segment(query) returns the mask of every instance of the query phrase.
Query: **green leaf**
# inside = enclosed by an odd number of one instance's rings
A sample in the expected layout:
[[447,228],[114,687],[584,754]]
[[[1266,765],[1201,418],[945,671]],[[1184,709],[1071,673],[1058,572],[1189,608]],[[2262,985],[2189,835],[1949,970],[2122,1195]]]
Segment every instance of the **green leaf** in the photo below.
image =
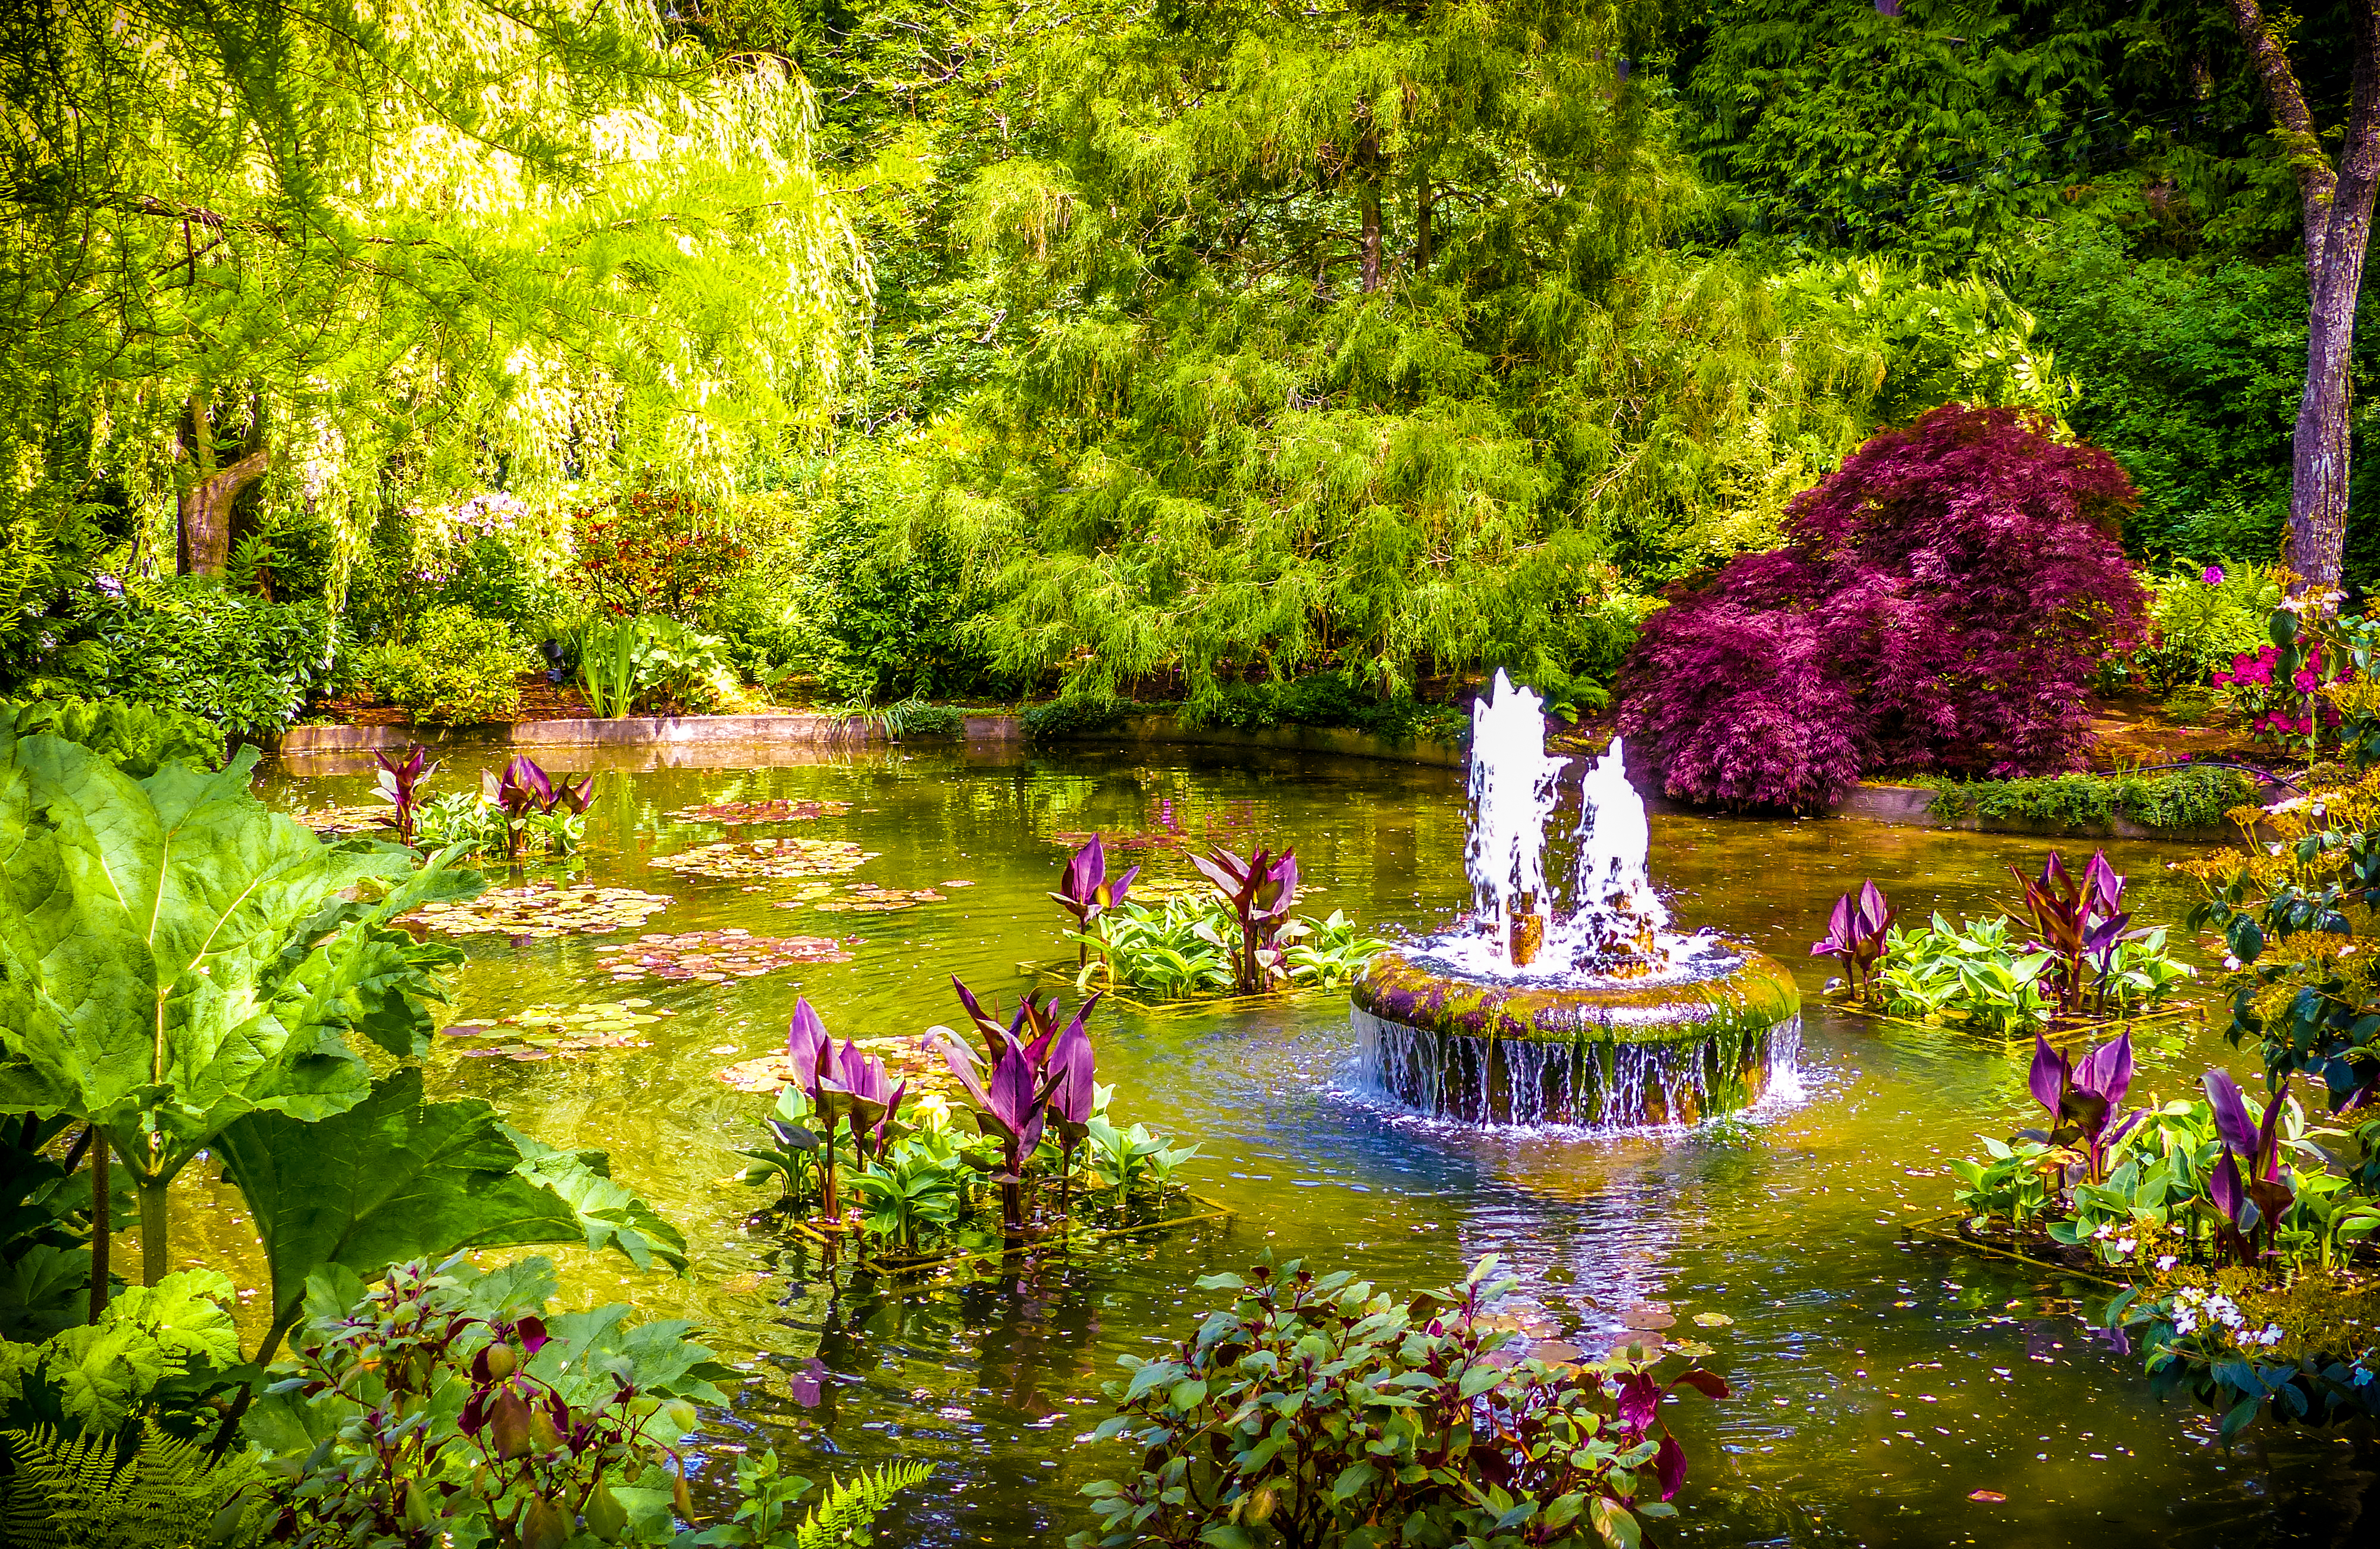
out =
[[684,1236],[633,1191],[610,1177],[607,1154],[600,1151],[565,1152],[545,1144],[508,1126],[499,1126],[522,1156],[518,1174],[549,1189],[572,1208],[589,1249],[617,1248],[640,1270],[658,1260],[674,1271],[684,1272],[687,1262]]
[[59,1411],[67,1421],[84,1431],[115,1431],[135,1419],[141,1404],[165,1382],[199,1369],[228,1367],[239,1359],[237,1328],[229,1309],[236,1292],[228,1278],[215,1270],[194,1270],[168,1274],[153,1287],[126,1288],[111,1301],[97,1323],[66,1330],[41,1347],[38,1369],[26,1379],[53,1390]]
[[314,1124],[270,1112],[250,1113],[224,1130],[216,1149],[229,1179],[244,1191],[269,1262],[275,1322],[295,1318],[310,1275],[325,1265],[341,1264],[365,1278],[409,1258],[441,1260],[460,1248],[577,1241],[586,1236],[576,1211],[554,1191],[520,1174],[524,1159],[488,1104],[476,1101],[424,1103],[419,1072],[406,1069],[377,1081],[364,1103]]
[[1613,1499],[1598,1496],[1588,1506],[1589,1520],[1597,1531],[1612,1549],[1637,1549],[1641,1542],[1641,1527],[1633,1515]]

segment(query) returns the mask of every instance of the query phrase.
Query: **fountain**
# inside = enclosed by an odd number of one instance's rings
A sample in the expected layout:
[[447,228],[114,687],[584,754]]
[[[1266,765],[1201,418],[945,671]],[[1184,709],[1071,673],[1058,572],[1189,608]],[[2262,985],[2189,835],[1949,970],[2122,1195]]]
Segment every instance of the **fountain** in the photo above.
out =
[[1542,701],[1499,672],[1490,694],[1475,707],[1466,868],[1474,891],[1474,910],[1452,929],[1379,955],[1352,994],[1360,1060],[1370,1079],[1401,1102],[1433,1115],[1475,1122],[1611,1127],[1683,1123],[1745,1107],[1792,1072],[1800,1043],[1799,990],[1781,964],[1710,933],[1676,933],[1646,872],[1649,829],[1643,801],[1626,778],[1619,738],[1585,771],[1567,892],[1559,897],[1547,874],[1548,829],[1554,824],[1565,760],[1546,754]]

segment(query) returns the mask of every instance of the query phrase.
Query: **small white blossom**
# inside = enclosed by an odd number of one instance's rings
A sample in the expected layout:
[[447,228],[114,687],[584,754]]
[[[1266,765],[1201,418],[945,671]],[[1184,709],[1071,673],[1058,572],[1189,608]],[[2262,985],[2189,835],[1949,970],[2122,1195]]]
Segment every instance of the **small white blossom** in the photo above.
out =
[[2137,1244],[2134,1238],[2128,1238],[2119,1240],[2115,1245],[2115,1251],[2120,1256],[2128,1256],[2136,1250]]
[[2162,1255],[2155,1262],[2155,1267],[2160,1273],[2168,1272],[2177,1264],[2179,1259],[2174,1255]]

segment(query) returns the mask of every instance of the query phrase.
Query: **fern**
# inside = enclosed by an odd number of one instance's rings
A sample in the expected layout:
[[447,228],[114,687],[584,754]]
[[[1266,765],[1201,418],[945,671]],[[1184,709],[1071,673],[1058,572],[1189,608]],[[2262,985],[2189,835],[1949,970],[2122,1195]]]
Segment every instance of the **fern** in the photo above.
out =
[[885,1466],[872,1475],[864,1470],[847,1482],[832,1482],[820,1503],[797,1531],[795,1549],[831,1549],[834,1546],[868,1543],[870,1527],[899,1492],[923,1482],[931,1473],[931,1466],[923,1462],[906,1461]]
[[8,1549],[231,1549],[259,1541],[264,1502],[255,1458],[243,1455],[214,1460],[201,1442],[168,1437],[152,1421],[128,1454],[119,1458],[117,1437],[103,1432],[65,1438],[46,1426],[0,1433],[17,1472],[7,1482],[0,1534]]

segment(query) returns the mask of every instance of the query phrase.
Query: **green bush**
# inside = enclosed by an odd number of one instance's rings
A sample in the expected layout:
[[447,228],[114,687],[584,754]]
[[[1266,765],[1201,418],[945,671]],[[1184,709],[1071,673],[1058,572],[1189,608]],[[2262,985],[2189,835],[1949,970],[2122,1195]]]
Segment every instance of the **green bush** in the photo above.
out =
[[19,689],[24,698],[118,700],[196,715],[232,733],[254,737],[274,736],[298,718],[310,697],[330,688],[340,631],[324,605],[309,602],[278,603],[235,592],[201,577],[131,582],[119,594],[93,590],[77,595],[67,618],[54,622]]
[[1221,685],[1184,707],[1184,717],[1190,725],[1255,730],[1281,725],[1314,727],[1355,729],[1396,739],[1444,734],[1449,712],[1443,707],[1424,703],[1406,694],[1383,699],[1341,673],[1317,673],[1287,681]]
[[361,669],[366,682],[380,698],[405,710],[415,722],[432,725],[458,725],[510,720],[518,714],[518,677],[525,657],[508,627],[501,620],[482,617],[459,605],[448,605],[422,616],[401,641],[378,648],[366,655]]
[[440,608],[456,606],[509,624],[522,640],[540,640],[555,633],[557,617],[569,611],[570,600],[549,577],[564,561],[559,552],[540,553],[542,537],[528,523],[528,509],[506,495],[493,493],[427,512],[407,508],[382,517],[348,582],[346,604],[349,633],[357,640],[384,641],[401,638],[417,619]]
[[1090,695],[1070,696],[1026,709],[1020,717],[1022,731],[1030,741],[1048,741],[1096,735],[1113,730],[1140,708],[1131,701]]
[[20,737],[44,733],[91,750],[136,778],[148,778],[166,759],[176,759],[211,770],[220,766],[225,750],[225,735],[212,724],[186,712],[114,700],[95,701],[70,698],[54,701],[0,701],[0,717],[12,723],[15,734]]
[[2230,810],[2253,800],[2260,784],[2239,770],[2211,766],[2153,775],[2099,775],[2080,774],[2009,781],[1940,782],[1927,811],[1937,817],[2032,821],[2079,826],[2103,825],[2119,816],[2149,827],[2168,830],[2220,826]]

